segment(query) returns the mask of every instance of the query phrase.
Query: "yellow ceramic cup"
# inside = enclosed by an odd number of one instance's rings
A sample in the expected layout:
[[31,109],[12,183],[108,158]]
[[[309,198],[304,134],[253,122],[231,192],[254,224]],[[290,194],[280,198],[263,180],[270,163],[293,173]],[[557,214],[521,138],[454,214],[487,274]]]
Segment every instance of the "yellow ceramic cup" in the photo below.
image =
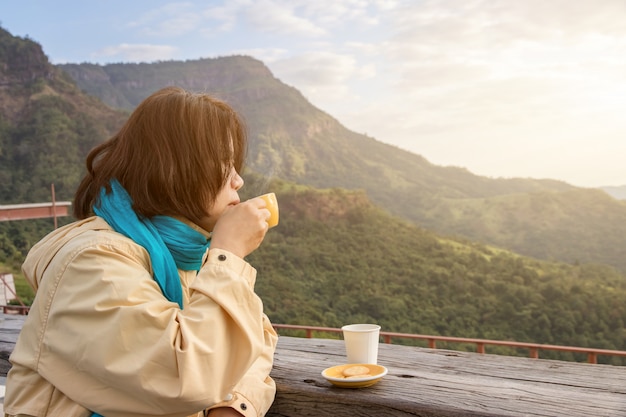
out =
[[277,225],[279,221],[279,210],[277,201],[275,193],[266,193],[268,194],[261,195],[260,198],[264,199],[266,203],[267,207],[271,214],[267,222],[268,222],[269,228],[271,228]]

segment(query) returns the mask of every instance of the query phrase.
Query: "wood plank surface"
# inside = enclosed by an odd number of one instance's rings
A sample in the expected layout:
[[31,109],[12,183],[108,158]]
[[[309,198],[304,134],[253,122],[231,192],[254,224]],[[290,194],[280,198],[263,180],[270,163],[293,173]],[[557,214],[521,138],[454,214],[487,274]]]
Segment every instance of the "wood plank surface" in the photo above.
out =
[[[472,353],[384,344],[379,345],[379,364],[386,366],[390,372],[375,386],[358,389],[336,388],[323,378],[320,372],[328,367],[345,363],[345,352],[342,340],[293,338],[280,336],[272,375],[277,385],[277,397],[267,417],[349,416],[353,417],[372,416],[472,417],[476,416],[529,417],[545,416],[564,417],[626,417],[626,367]],[[5,376],[10,366],[8,359],[26,316],[5,314],[0,316],[0,376]]]
[[420,348],[383,344],[379,346],[379,364],[386,366],[390,372],[379,383],[371,387],[359,389],[335,388],[321,376],[322,369],[345,362],[343,342],[338,340],[280,337],[272,375],[278,385],[278,396],[268,416],[444,416],[448,417],[469,416],[518,416],[609,417],[626,416],[626,367],[513,357]]
[[13,314],[0,314],[0,376],[5,376],[10,368],[9,357],[14,347],[26,316]]

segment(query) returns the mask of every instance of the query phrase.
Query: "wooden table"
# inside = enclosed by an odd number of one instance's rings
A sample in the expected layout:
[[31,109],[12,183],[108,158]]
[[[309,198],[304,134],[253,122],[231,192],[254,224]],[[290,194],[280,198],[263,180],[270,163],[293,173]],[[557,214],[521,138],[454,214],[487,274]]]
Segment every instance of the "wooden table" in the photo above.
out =
[[[345,362],[343,342],[339,340],[280,337],[275,357],[275,364],[272,375],[277,385],[277,397],[267,417],[350,416],[411,416],[434,417],[506,416],[533,417],[538,416],[571,417],[626,417],[626,367],[471,353],[383,344],[379,345],[379,364],[386,366],[390,372],[377,385],[360,389],[335,388],[321,376],[321,370]],[[5,375],[9,365],[7,360],[25,316],[5,315],[0,327],[0,375]]]
[[9,356],[12,352],[26,316],[22,315],[4,314],[0,314],[0,376],[5,376],[10,368],[10,364],[8,360]]
[[379,347],[379,364],[386,366],[390,372],[379,383],[371,387],[356,390],[332,387],[320,374],[324,368],[345,362],[343,342],[336,340],[280,337],[272,374],[278,386],[278,395],[268,416],[448,416],[530,416],[593,417],[626,416],[626,367],[525,358],[410,347],[382,343]]

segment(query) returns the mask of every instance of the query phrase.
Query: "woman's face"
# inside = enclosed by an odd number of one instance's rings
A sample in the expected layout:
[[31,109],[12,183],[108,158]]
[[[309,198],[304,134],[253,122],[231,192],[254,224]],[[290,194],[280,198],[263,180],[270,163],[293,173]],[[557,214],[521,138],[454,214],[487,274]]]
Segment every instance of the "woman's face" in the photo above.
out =
[[237,172],[234,167],[231,167],[229,177],[225,185],[217,195],[213,206],[209,211],[209,215],[205,217],[199,222],[199,226],[208,232],[212,231],[218,219],[226,209],[227,207],[236,205],[240,203],[240,199],[237,191],[243,186],[244,182],[242,178]]

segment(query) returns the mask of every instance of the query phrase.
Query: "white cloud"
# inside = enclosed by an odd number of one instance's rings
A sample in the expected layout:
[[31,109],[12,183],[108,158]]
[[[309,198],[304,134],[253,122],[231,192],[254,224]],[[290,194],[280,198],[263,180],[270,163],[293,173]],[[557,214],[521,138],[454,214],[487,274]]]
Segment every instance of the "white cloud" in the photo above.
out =
[[316,37],[323,36],[327,34],[325,30],[310,20],[299,16],[295,13],[289,2],[281,4],[277,2],[269,0],[262,0],[253,3],[243,11],[246,20],[256,28],[259,32],[293,36]]
[[119,45],[106,47],[97,51],[92,54],[92,58],[97,61],[101,61],[105,57],[107,62],[151,62],[163,60],[173,59],[177,51],[177,48],[167,45],[133,44],[121,44]]
[[201,22],[201,16],[197,13],[196,8],[192,2],[174,2],[154,9],[148,10],[137,19],[128,23],[129,27],[138,29],[141,34],[147,37],[177,37],[195,31],[199,26]]
[[565,162],[581,165],[579,155],[592,155],[587,148],[599,140],[592,135],[601,132],[607,144],[623,136],[626,128],[615,110],[626,107],[626,4],[623,0],[579,1],[561,0],[503,0],[496,2],[484,0],[438,0],[410,1],[322,0],[314,2],[302,0],[267,0],[251,3],[242,0],[223,4],[216,15],[231,30],[246,30],[253,38],[266,37],[263,46],[235,48],[237,53],[248,53],[264,61],[278,78],[300,90],[312,103],[336,117],[348,127],[421,154],[436,163],[464,166],[483,175],[514,176],[528,172],[561,178],[574,172],[563,161],[563,167],[554,164],[554,152],[561,152]]
[[378,24],[378,20],[376,15],[371,13],[370,8],[373,2],[365,0],[353,0],[335,1],[331,0],[321,1],[314,1],[302,0],[295,2],[292,0],[285,0],[283,4],[298,4],[297,8],[302,14],[315,21],[325,26],[345,25],[348,21],[352,24],[373,25]]
[[[596,21],[604,22],[611,14],[608,9],[593,13],[595,9],[578,7],[575,13],[567,19],[552,16],[568,15],[570,2],[560,3],[565,8],[550,10],[545,5],[561,2],[537,2],[531,0],[523,2],[445,1],[430,1],[413,3],[394,14],[395,33],[388,40],[384,49],[389,63],[386,67],[396,77],[396,92],[415,97],[432,94],[453,94],[448,97],[451,104],[459,101],[457,94],[468,89],[485,88],[484,93],[497,99],[496,90],[492,90],[494,80],[513,80],[521,86],[516,93],[518,98],[543,93],[534,89],[526,90],[522,81],[532,79],[543,79],[544,88],[557,79],[571,79],[574,84],[590,77],[602,78],[610,74],[619,82],[625,82],[623,70],[625,64],[626,38],[609,38],[600,36],[586,24],[582,16],[596,16]],[[626,2],[606,2],[618,11]],[[567,94],[567,83],[554,84],[555,89],[564,87]],[[546,24],[537,24],[538,18]],[[507,95],[506,90],[498,95]],[[552,33],[560,33],[556,38]],[[590,2],[574,2],[586,4]]]
[[288,84],[295,85],[316,105],[322,102],[328,105],[334,101],[355,99],[355,93],[349,89],[352,80],[361,80],[373,77],[377,71],[372,65],[360,66],[353,56],[327,52],[311,52],[277,60],[269,64],[274,74]]
[[228,32],[235,29],[240,18],[240,14],[251,4],[251,0],[227,0],[218,5],[213,5],[202,9],[201,14],[206,22],[211,22],[216,21],[221,23],[218,26],[208,25],[199,29],[201,33],[210,37],[215,36],[217,32]]
[[[216,0],[202,1],[188,0],[126,9],[94,22],[106,22],[88,46],[69,50],[62,43],[50,57],[54,61],[70,54],[77,63],[103,39],[113,46],[101,49],[91,57],[110,62],[186,59],[244,53],[257,57],[268,65],[276,77],[301,91],[313,104],[334,116],[349,128],[416,152],[438,164],[463,166],[484,176],[548,176],[586,183],[620,183],[616,180],[601,180],[600,175],[626,179],[626,165],[615,160],[625,151],[626,120],[621,114],[626,106],[626,0]],[[59,22],[49,32],[37,34],[50,54],[47,41],[68,39]],[[125,16],[131,16],[132,23],[124,25]]]
[[232,53],[236,55],[246,55],[254,57],[260,60],[266,64],[270,64],[276,61],[284,58],[290,55],[290,50],[283,48],[251,48],[249,49],[241,49],[233,50]]

